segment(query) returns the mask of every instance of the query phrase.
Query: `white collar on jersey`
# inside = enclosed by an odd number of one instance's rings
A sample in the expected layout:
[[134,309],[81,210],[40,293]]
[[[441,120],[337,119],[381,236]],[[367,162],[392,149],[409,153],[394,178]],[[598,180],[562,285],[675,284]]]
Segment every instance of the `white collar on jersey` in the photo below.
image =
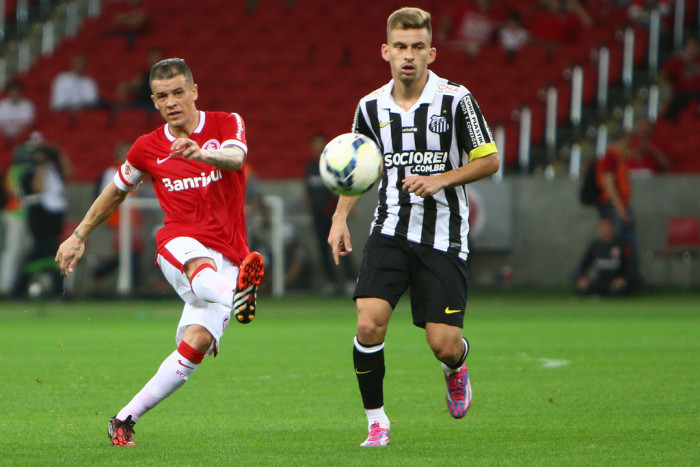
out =
[[399,113],[410,113],[415,111],[420,105],[432,102],[437,88],[439,77],[429,69],[428,72],[428,80],[418,100],[408,112],[406,112],[395,103],[391,95],[394,85],[394,81],[393,79],[385,85],[387,90],[378,97],[378,108],[388,109],[393,112]]
[[[193,134],[201,132],[205,123],[205,111],[199,111],[199,124],[193,132]],[[176,137],[172,135],[169,128],[169,124],[166,123],[164,127],[164,134],[166,138],[170,141],[175,141]]]

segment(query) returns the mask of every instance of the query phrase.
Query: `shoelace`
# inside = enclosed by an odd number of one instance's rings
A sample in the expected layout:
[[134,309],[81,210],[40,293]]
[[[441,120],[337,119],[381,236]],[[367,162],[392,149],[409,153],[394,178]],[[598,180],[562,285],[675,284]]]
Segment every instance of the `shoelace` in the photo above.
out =
[[370,429],[369,438],[373,441],[377,441],[381,438],[383,429],[380,426],[378,422],[376,422],[371,425]]
[[465,399],[465,394],[463,386],[464,376],[456,376],[460,373],[455,373],[454,375],[450,375],[448,385],[450,392],[453,396],[453,399],[460,400]]

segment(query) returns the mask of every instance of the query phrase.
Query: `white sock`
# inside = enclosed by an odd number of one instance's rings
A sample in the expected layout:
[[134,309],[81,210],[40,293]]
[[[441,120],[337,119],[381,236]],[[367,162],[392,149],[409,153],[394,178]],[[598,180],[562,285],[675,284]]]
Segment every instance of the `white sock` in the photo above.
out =
[[380,426],[383,428],[390,429],[390,422],[384,410],[384,406],[377,409],[366,409],[365,408],[368,422],[368,430],[375,421],[378,421]]
[[205,267],[196,272],[190,281],[192,290],[198,298],[210,303],[217,303],[229,308],[232,304],[234,291],[237,286],[224,276],[210,267]]
[[[456,368],[452,368],[444,363],[442,363],[443,370],[444,370],[446,374],[453,374],[457,372],[458,372],[462,365],[460,363],[460,366]],[[464,342],[465,349],[462,358],[462,363],[464,363],[464,359],[465,360],[469,350],[469,346],[468,342],[466,338],[462,337],[462,341]]]
[[117,415],[116,418],[120,420],[125,420],[130,414],[134,423],[147,411],[151,409],[164,399],[181,387],[187,380],[191,374],[195,371],[199,364],[192,362],[184,357],[176,350],[164,360],[156,374],[152,378]]

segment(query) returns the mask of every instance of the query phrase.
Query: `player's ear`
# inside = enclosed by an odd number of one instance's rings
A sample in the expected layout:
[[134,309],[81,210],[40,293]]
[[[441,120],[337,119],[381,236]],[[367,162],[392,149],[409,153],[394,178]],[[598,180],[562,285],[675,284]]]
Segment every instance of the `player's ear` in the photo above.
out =
[[192,89],[193,99],[195,102],[198,98],[198,88],[197,84],[193,84]]
[[435,47],[431,47],[428,61],[428,64],[432,64],[435,61],[437,52]]
[[388,45],[386,44],[382,44],[381,49],[381,53],[382,57],[386,62],[390,62],[389,52]]

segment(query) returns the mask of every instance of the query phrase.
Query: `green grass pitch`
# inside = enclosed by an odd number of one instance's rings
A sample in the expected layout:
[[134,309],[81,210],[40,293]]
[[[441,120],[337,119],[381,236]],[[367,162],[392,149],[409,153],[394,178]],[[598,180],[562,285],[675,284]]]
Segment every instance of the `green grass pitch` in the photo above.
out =
[[472,291],[464,330],[472,345],[468,361],[475,403],[464,420],[451,420],[444,403],[444,380],[419,328],[412,327],[406,298],[399,304],[389,327],[386,350],[385,403],[392,422],[392,445],[386,448],[359,448],[366,434],[366,423],[352,367],[351,349],[355,326],[354,304],[348,298],[260,298],[257,319],[249,325],[231,324],[223,339],[220,356],[207,359],[184,387],[138,421],[133,449],[110,446],[106,432],[107,422],[149,379],[165,356],[174,350],[174,331],[182,307],[179,301],[0,302],[0,465],[106,465],[130,463],[141,465],[525,465],[700,465],[700,295],[664,293],[620,300],[580,299],[563,293],[510,291],[502,292]]

